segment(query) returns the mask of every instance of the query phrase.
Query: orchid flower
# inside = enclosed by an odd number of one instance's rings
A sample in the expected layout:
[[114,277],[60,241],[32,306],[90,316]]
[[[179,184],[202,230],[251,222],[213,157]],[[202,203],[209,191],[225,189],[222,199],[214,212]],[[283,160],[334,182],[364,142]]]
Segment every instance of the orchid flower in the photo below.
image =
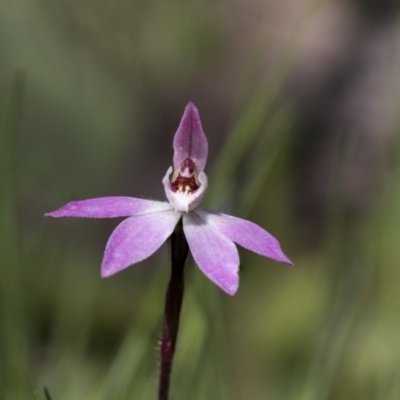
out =
[[55,211],[44,215],[52,217],[73,217],[96,218],[129,217],[118,225],[111,235],[106,246],[101,268],[101,277],[108,277],[151,256],[170,236],[182,218],[184,233],[194,260],[204,274],[224,291],[230,295],[234,295],[239,287],[239,256],[235,243],[258,254],[286,264],[293,264],[282,251],[278,241],[264,229],[252,222],[225,214],[208,211],[197,208],[207,188],[207,177],[204,171],[208,152],[208,142],[203,130],[198,110],[191,101],[186,108],[173,142],[174,153],[173,162],[162,181],[168,202],[157,201],[128,197],[105,197],[71,202]]

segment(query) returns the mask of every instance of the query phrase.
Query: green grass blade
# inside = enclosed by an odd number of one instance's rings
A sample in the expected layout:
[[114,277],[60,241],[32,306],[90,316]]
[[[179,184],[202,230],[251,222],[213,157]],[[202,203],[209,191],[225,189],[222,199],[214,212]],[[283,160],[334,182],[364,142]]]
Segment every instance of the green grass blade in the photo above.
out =
[[31,388],[31,372],[28,340],[29,334],[26,309],[23,289],[21,284],[22,280],[19,252],[20,252],[18,229],[18,222],[16,216],[16,201],[17,189],[15,167],[14,162],[16,151],[17,134],[21,118],[25,86],[25,76],[21,73],[16,73],[14,79],[9,100],[1,121],[0,130],[0,273],[0,339],[1,357],[0,362],[1,374],[0,391],[2,399],[25,399]]

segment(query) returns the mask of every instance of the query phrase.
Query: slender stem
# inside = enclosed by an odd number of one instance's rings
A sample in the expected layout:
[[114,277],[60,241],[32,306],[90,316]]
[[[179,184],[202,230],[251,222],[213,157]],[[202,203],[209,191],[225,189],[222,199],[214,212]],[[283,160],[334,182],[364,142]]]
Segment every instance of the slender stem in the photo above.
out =
[[171,237],[171,275],[166,295],[163,326],[160,347],[159,395],[158,400],[168,400],[168,396],[170,383],[170,377],[175,349],[179,326],[180,313],[182,305],[184,290],[184,266],[188,253],[188,245],[183,230],[182,219],[178,224],[174,232]]

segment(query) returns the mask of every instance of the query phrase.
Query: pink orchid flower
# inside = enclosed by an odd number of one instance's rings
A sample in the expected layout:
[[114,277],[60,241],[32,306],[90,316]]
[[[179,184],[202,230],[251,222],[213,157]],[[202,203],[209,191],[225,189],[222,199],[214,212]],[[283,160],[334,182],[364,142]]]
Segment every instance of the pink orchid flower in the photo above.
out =
[[220,213],[212,212],[197,208],[207,188],[207,177],[204,172],[208,151],[208,141],[203,131],[199,113],[194,104],[190,102],[187,106],[173,142],[174,154],[173,163],[162,180],[168,202],[164,202],[128,197],[105,197],[71,202],[55,211],[45,214],[51,217],[74,217],[97,218],[127,217],[112,233],[106,246],[101,268],[101,277],[108,277],[124,269],[149,257],[162,245],[173,232],[178,222],[182,218],[184,232],[191,252],[195,261],[203,273],[224,291],[230,295],[234,295],[239,287],[239,256],[235,243],[261,255],[286,264],[293,264],[282,251],[277,239],[259,226],[249,221]]

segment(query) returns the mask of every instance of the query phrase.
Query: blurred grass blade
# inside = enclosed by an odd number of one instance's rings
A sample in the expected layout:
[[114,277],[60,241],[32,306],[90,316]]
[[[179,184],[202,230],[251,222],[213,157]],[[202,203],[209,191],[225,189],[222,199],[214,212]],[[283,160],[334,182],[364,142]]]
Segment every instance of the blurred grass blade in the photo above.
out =
[[47,388],[45,386],[44,388],[44,392],[46,400],[52,400],[52,397],[51,397],[49,392]]
[[18,223],[16,217],[16,178],[14,161],[16,152],[16,140],[21,117],[25,86],[25,78],[23,73],[16,73],[14,79],[10,97],[0,123],[0,273],[1,277],[0,282],[0,339],[1,357],[0,362],[1,374],[0,391],[2,399],[19,399],[28,398],[27,394],[31,392],[30,362],[28,340],[29,335],[26,312],[23,297],[23,290],[21,286],[21,267],[19,257]]
[[196,368],[195,377],[195,383],[192,384],[192,393],[194,399],[210,398],[210,392],[217,398],[223,400],[233,400],[237,398],[233,376],[232,365],[232,359],[230,349],[231,345],[230,336],[224,304],[224,298],[225,294],[219,291],[212,285],[200,274],[196,273],[191,280],[193,301],[197,303],[199,310],[202,314],[202,319],[204,325],[202,343],[199,343],[199,354],[194,367]]
[[[156,369],[158,356],[155,350],[156,342],[155,338],[161,326],[161,319],[162,309],[160,304],[155,307],[154,302],[165,289],[164,284],[163,275],[159,271],[153,279],[151,284],[147,289],[141,302],[141,306],[132,322],[131,328],[126,334],[118,352],[115,357],[99,389],[98,399],[103,399],[105,400],[113,398],[124,399],[144,398],[143,393],[149,384],[153,390],[153,395],[155,395],[157,385],[156,380],[152,379]],[[146,382],[146,384],[138,384],[138,382]]]
[[[366,245],[366,238],[361,239],[353,236],[348,228],[349,224],[345,217],[345,192],[346,172],[352,155],[353,143],[347,139],[350,135],[343,132],[337,137],[335,156],[331,169],[329,200],[326,218],[325,249],[327,264],[326,278],[330,281],[331,292],[328,298],[328,308],[326,312],[326,319],[321,327],[322,333],[316,352],[304,393],[301,399],[327,400],[332,398],[332,393],[335,387],[335,382],[340,374],[340,369],[351,344],[357,317],[363,305],[365,287],[371,278],[368,266],[368,259],[364,256]],[[363,276],[362,281],[359,276]],[[347,249],[351,248],[351,252]]]
[[210,188],[209,193],[211,193],[213,206],[225,203],[226,199],[231,195],[231,183],[235,181],[234,176],[237,172],[238,167],[254,141],[262,130],[263,125],[268,119],[272,110],[274,102],[282,92],[282,88],[293,64],[296,56],[301,47],[300,44],[309,25],[311,20],[317,15],[320,8],[324,1],[310,1],[304,12],[296,25],[292,30],[293,34],[288,36],[288,40],[283,46],[278,59],[274,65],[259,85],[252,98],[240,107],[235,108],[241,111],[234,123],[229,136],[214,168],[213,175],[213,180],[210,184]]
[[294,122],[294,116],[290,111],[285,109],[277,113],[272,120],[268,129],[271,133],[270,135],[266,134],[262,137],[259,144],[254,152],[248,177],[247,184],[245,188],[243,196],[239,204],[238,211],[239,215],[246,216],[251,211],[265,186],[265,182],[271,168],[281,151],[288,142],[287,139]]

